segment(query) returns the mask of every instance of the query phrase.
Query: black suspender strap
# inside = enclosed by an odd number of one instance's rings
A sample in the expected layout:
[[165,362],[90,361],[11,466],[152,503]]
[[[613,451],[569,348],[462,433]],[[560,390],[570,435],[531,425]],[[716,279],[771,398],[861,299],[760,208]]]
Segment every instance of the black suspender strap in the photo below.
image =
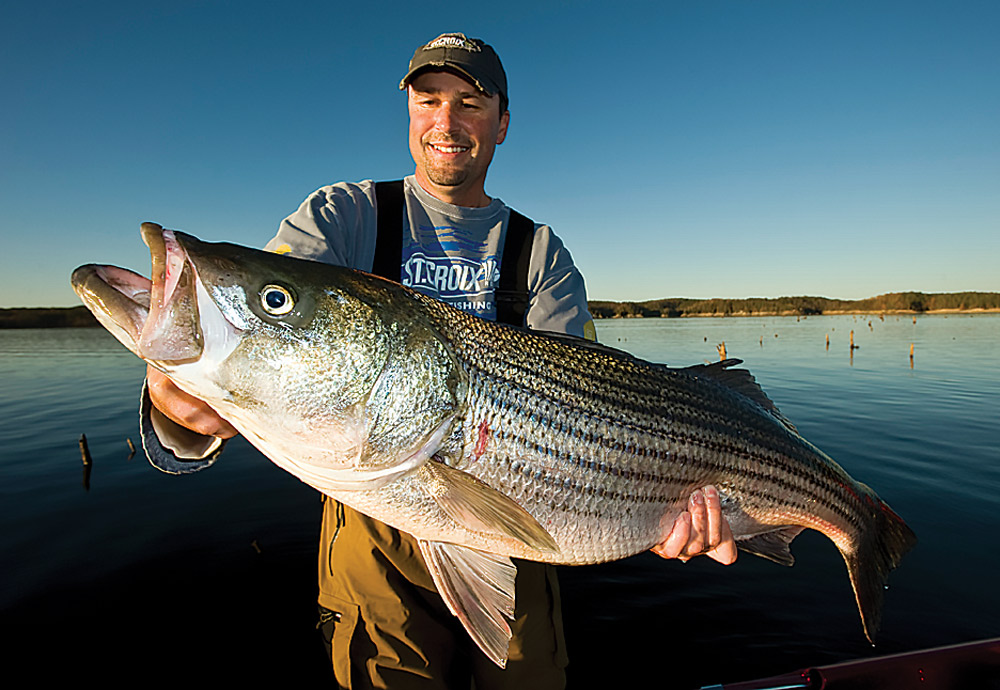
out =
[[375,189],[377,231],[372,273],[399,283],[401,275],[402,237],[404,203],[403,180],[375,182]]
[[[528,271],[534,236],[534,222],[511,208],[500,266],[499,282],[495,294],[497,312],[496,321],[521,327],[525,327],[525,317],[529,306]],[[401,274],[402,252],[402,233],[404,213],[404,193],[402,180],[375,182],[377,232],[372,273],[399,282]]]
[[500,274],[498,286],[495,292],[496,308],[496,321],[524,328],[526,315],[529,305],[528,280],[528,271],[534,236],[534,222],[511,208],[500,267]]

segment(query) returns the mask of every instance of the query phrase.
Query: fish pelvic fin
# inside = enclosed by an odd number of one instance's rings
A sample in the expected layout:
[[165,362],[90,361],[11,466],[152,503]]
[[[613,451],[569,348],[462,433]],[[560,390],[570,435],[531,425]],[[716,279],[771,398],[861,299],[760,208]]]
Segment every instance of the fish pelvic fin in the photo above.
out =
[[905,553],[913,547],[918,539],[906,523],[867,486],[860,484],[863,501],[869,510],[867,527],[862,532],[852,552],[842,552],[847,568],[861,617],[865,635],[872,644],[881,622],[881,611],[889,574],[899,563]]
[[472,475],[450,467],[433,459],[420,467],[422,487],[448,516],[457,523],[474,532],[510,537],[534,549],[550,552],[558,552],[559,548],[552,536],[536,519],[512,499],[489,486]]
[[449,609],[458,619],[480,649],[501,668],[506,666],[511,630],[508,621],[514,619],[514,605],[516,569],[509,557],[484,552],[453,544],[419,540],[420,549],[436,587]]

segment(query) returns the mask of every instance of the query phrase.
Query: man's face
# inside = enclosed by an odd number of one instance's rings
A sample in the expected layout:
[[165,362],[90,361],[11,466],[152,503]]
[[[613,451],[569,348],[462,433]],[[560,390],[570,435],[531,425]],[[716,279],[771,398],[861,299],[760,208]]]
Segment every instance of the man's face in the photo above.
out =
[[408,86],[409,142],[411,154],[416,164],[416,177],[423,188],[443,201],[464,206],[482,206],[490,202],[484,191],[486,174],[496,146],[504,141],[509,117],[508,113],[500,113],[499,96],[488,97],[470,83],[454,74],[446,72],[424,72],[412,80]]

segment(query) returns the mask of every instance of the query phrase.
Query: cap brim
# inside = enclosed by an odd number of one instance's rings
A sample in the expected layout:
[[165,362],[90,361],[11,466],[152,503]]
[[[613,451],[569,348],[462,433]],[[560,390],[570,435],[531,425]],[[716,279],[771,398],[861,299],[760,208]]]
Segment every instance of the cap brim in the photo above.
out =
[[462,68],[446,62],[438,62],[436,61],[423,64],[411,70],[404,76],[399,85],[399,90],[404,90],[410,81],[419,74],[426,71],[441,71],[453,73],[463,78],[489,97],[496,95],[500,90],[495,87],[492,89],[486,88],[482,81],[478,79]]

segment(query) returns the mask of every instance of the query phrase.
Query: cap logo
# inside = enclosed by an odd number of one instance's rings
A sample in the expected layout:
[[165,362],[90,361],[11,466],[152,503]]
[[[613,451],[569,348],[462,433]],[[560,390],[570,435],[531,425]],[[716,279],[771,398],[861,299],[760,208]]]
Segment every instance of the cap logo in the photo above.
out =
[[472,52],[481,52],[480,47],[467,39],[463,34],[445,34],[424,46],[424,50],[428,50],[436,48],[457,48],[466,50]]

